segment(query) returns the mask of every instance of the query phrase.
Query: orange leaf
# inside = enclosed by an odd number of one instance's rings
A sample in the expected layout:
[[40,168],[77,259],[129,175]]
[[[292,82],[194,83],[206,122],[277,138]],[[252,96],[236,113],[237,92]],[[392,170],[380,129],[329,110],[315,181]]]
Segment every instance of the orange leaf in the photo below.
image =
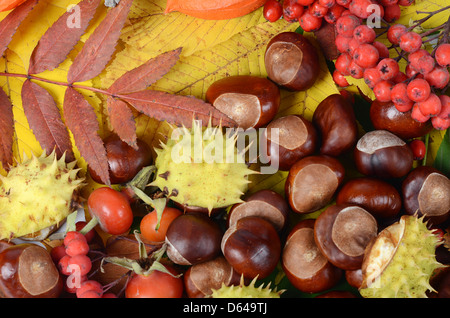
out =
[[98,134],[99,126],[95,112],[93,108],[86,100],[83,95],[78,92],[72,87],[68,87],[65,93],[63,106],[65,122],[73,135],[75,143],[81,155],[92,169],[97,174],[104,184],[110,185],[109,168],[105,146],[101,138]]
[[7,95],[1,88],[0,90],[0,113],[2,114],[0,117],[0,161],[2,164],[4,169],[8,171],[9,165],[13,165],[13,150],[12,150],[14,134],[14,121],[12,108],[12,104]]
[[137,145],[136,124],[134,118],[133,113],[128,104],[122,100],[114,98],[110,96],[107,100],[107,109],[111,125],[113,130],[120,138],[122,140],[134,148],[138,149]]
[[58,157],[66,153],[66,161],[73,161],[75,157],[73,153],[69,134],[63,122],[58,108],[53,97],[49,94],[47,90],[27,79],[22,86],[22,102],[24,111],[31,129],[42,147],[48,154],[55,150]]

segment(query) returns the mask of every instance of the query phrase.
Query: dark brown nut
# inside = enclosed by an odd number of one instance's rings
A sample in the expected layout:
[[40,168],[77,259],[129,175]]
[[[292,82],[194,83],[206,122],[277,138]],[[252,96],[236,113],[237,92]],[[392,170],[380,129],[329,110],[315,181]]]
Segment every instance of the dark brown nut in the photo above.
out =
[[285,228],[288,220],[290,209],[289,205],[282,195],[272,190],[265,189],[256,192],[246,198],[244,202],[236,204],[231,208],[228,214],[228,226],[232,226],[240,219],[249,216],[257,216],[263,218],[272,223],[276,230],[280,232]]
[[430,132],[433,128],[430,120],[424,123],[414,120],[411,116],[411,111],[405,112],[401,112],[397,110],[393,102],[381,102],[376,99],[372,103],[370,109],[370,119],[375,129],[380,130],[388,130],[402,139],[406,140],[423,136]]
[[363,278],[362,275],[362,270],[360,269],[356,269],[358,270],[349,270],[345,271],[345,277],[348,284],[353,287],[359,289],[362,285]]
[[262,127],[271,121],[277,113],[280,105],[280,92],[278,86],[269,80],[265,78],[247,75],[234,76],[226,77],[215,82],[209,87],[206,93],[206,100],[220,111],[232,119],[243,129]]
[[276,267],[280,258],[281,250],[281,242],[278,233],[271,223],[262,218],[250,216],[238,220],[235,224],[227,229],[223,237],[221,247],[223,255],[230,264],[238,273],[242,274],[245,278],[252,279],[257,278],[262,279],[271,274]]
[[330,291],[317,296],[314,298],[358,298],[357,296],[349,291],[344,291],[332,290],[334,291]]
[[5,249],[0,254],[0,297],[5,298],[58,298],[61,294],[63,290],[63,282],[60,274],[51,257],[49,252],[44,248],[35,244],[18,244]]
[[386,130],[376,130],[367,133],[358,140],[354,153],[355,164],[358,171],[367,176],[371,176],[385,179],[394,178],[399,178],[405,176],[411,169],[413,165],[413,155],[409,145],[397,136]]
[[361,207],[343,204],[345,205],[332,205],[320,214],[316,221],[314,229],[314,237],[317,245],[324,256],[335,266],[344,270],[355,270],[361,268],[364,256],[364,250],[371,240],[376,237],[378,229],[377,221],[372,215]]
[[336,197],[336,204],[348,204],[357,205],[363,208],[372,214],[376,218],[392,218],[398,215],[402,206],[402,197],[396,188],[391,184],[383,180],[369,177],[361,177],[352,179],[345,183],[339,191]]
[[314,237],[314,219],[308,219],[298,222],[290,232],[288,236],[282,252],[282,264],[283,270],[292,285],[301,291],[311,293],[322,292],[336,285],[343,275],[343,271],[332,264],[322,255],[315,242]]
[[409,173],[402,183],[403,205],[406,213],[412,215],[416,214],[421,217],[423,216],[434,224],[439,224],[448,220],[450,216],[450,180],[445,175],[435,168],[427,166],[418,166]]
[[294,163],[304,157],[314,154],[317,149],[319,141],[318,134],[312,123],[303,117],[298,115],[289,115],[275,119],[268,124],[264,132],[262,140],[267,146],[267,154],[269,161],[273,164],[277,165],[279,170],[288,171]]
[[344,180],[345,170],[343,166],[336,158],[322,155],[316,156],[309,156],[300,160],[291,167],[285,185],[285,191],[287,198],[292,210],[297,213],[310,213],[318,210],[326,206],[332,199],[338,188]]
[[214,290],[216,290],[222,287],[222,285],[228,286],[233,285],[238,285],[240,282],[241,275],[236,272],[226,260],[223,256],[220,256],[215,259],[197,264],[189,267],[183,276],[184,276],[185,287],[186,293],[189,298],[204,298],[210,296]]
[[340,94],[332,94],[326,98],[319,104],[314,113],[312,121],[321,135],[321,144],[319,152],[325,155],[338,156],[352,149],[356,144],[358,137],[358,128],[356,119],[352,105],[349,100]]
[[312,86],[316,81],[319,75],[320,69],[317,49],[311,43],[307,38],[300,34],[295,32],[284,32],[277,35],[270,40],[265,51],[265,65],[269,78],[276,83],[288,89],[295,91],[301,91],[306,90]]

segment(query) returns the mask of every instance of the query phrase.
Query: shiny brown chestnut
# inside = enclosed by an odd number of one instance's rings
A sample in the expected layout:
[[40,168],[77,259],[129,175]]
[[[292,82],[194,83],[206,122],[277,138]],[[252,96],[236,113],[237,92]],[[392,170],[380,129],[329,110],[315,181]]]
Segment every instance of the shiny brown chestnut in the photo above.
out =
[[274,118],[278,111],[280,104],[280,91],[277,85],[268,79],[249,75],[237,75],[223,78],[215,82],[207,89],[205,97],[207,101],[220,111],[232,119],[243,129],[254,128],[259,128],[267,124]]
[[418,166],[409,173],[402,183],[403,206],[406,213],[412,215],[416,214],[420,217],[424,216],[428,220],[433,224],[440,224],[446,221],[450,218],[450,180],[442,173],[439,170],[429,166]]
[[297,213],[308,213],[316,211],[326,206],[331,201],[339,186],[343,183],[345,172],[343,165],[337,159],[333,157],[322,155],[304,157],[291,167],[285,185],[285,191],[287,198],[292,210]]
[[39,245],[28,243],[11,246],[3,250],[0,254],[0,298],[58,298],[61,294],[63,290],[63,282],[60,274],[51,257],[49,252],[44,248]]
[[376,219],[385,218],[392,218],[398,215],[402,206],[402,198],[399,192],[392,184],[380,179],[369,177],[360,177],[350,180],[343,185],[336,196],[336,204],[348,204],[357,205],[363,208],[372,214]]
[[284,32],[277,35],[270,40],[266,48],[265,55],[265,66],[269,78],[276,83],[290,90],[297,91],[301,91],[306,90],[312,86],[316,81],[319,75],[320,69],[317,48],[304,36],[295,32]]
[[317,130],[310,121],[299,115],[289,115],[275,119],[270,122],[264,131],[261,142],[264,142],[267,148],[267,156],[268,160],[282,171],[288,171],[295,162],[306,156],[314,154],[318,147],[319,140]]
[[175,264],[182,265],[192,265],[212,259],[216,257],[220,254],[220,246],[222,238],[222,231],[217,223],[203,213],[187,213],[179,216],[173,220],[167,230],[165,242],[167,243],[167,255]]
[[305,219],[296,224],[287,237],[282,253],[282,268],[288,279],[294,287],[303,292],[310,293],[315,293],[324,291],[336,285],[343,275],[343,271],[329,262],[326,257],[322,255],[315,242],[314,237],[314,219]]
[[325,155],[338,156],[352,149],[355,145],[358,138],[358,128],[356,119],[352,105],[349,100],[340,94],[332,94],[319,103],[313,115],[312,121],[320,133],[321,139],[320,153]]
[[185,289],[186,293],[189,298],[203,298],[208,297],[212,294],[213,290],[216,290],[222,287],[222,285],[228,286],[233,285],[239,285],[242,276],[236,272],[223,256],[219,256],[212,260],[200,263],[189,267],[182,277],[184,277]]
[[[122,184],[131,181],[134,177],[142,168],[151,164],[152,160],[151,150],[147,143],[141,139],[137,139],[136,149],[120,139],[117,135],[113,134],[108,137],[103,141],[107,152],[107,157],[109,168],[110,180],[112,184]],[[89,173],[95,182],[102,184],[100,177],[88,166]]]
[[285,228],[289,216],[290,208],[286,200],[281,194],[269,189],[263,189],[252,194],[244,200],[246,201],[233,205],[228,214],[228,226],[232,226],[240,219],[249,216],[257,216],[265,219],[272,223],[276,230],[279,232]]
[[367,176],[371,176],[384,179],[395,178],[400,178],[406,175],[411,169],[413,165],[413,155],[409,146],[401,138],[386,130],[374,130],[363,135],[358,141],[354,151],[354,158],[356,167],[359,172]]
[[430,132],[433,128],[430,120],[424,123],[414,120],[411,116],[411,111],[405,112],[401,112],[397,110],[393,102],[381,102],[376,99],[371,103],[370,110],[370,119],[375,129],[380,130],[388,130],[402,139],[406,140],[423,136]]
[[339,205],[332,205],[322,212],[316,220],[314,228],[314,238],[318,247],[324,256],[335,266],[344,270],[355,270],[361,268],[364,256],[364,252],[366,247],[372,239],[376,237],[378,229],[377,221],[371,214],[361,207],[345,204]]
[[262,218],[254,216],[249,216],[238,220],[235,224],[226,230],[222,240],[221,247],[222,252],[225,258],[236,271],[248,279],[253,279],[256,277],[263,279],[273,272],[277,265],[281,254],[281,242],[277,231],[270,222]]
[[348,284],[353,287],[359,289],[362,285],[363,278],[362,273],[362,269],[357,269],[355,270],[346,270],[345,273],[345,277]]

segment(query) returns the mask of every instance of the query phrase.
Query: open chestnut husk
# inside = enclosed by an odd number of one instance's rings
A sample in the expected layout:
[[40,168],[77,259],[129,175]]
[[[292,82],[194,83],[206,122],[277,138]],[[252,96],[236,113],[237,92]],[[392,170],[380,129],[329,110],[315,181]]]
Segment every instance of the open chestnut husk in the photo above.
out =
[[266,48],[265,55],[265,66],[269,78],[276,83],[290,90],[297,91],[307,90],[315,83],[319,75],[320,69],[317,49],[307,38],[300,34],[295,32],[284,32],[277,35],[270,40]]
[[281,242],[277,231],[270,222],[262,218],[254,216],[249,216],[240,219],[225,231],[221,244],[221,249],[225,258],[235,270],[246,278],[251,279],[258,277],[258,279],[263,279],[273,272],[277,265],[281,254]]
[[58,298],[61,294],[63,290],[63,282],[60,274],[51,257],[49,252],[44,248],[38,245],[29,243],[24,243],[11,246],[3,250],[0,254],[0,297],[5,298]]
[[314,219],[306,219],[297,223],[288,235],[281,256],[283,270],[291,284],[301,291],[311,293],[322,292],[334,286],[342,278],[343,271],[332,264],[328,260],[321,252],[317,246],[314,239]]
[[314,154],[318,147],[319,141],[318,133],[312,123],[300,115],[288,115],[276,119],[270,122],[267,126],[262,137],[262,141],[267,145],[267,157],[271,163],[277,165],[279,170],[288,171],[294,163],[304,157]]
[[377,236],[378,226],[376,219],[366,210],[358,206],[343,204],[339,205],[332,205],[322,212],[316,220],[314,228],[314,237],[317,245],[324,256],[335,266],[344,270],[353,270],[360,269],[363,261],[365,249],[369,242]]
[[333,156],[338,156],[352,149],[355,145],[358,138],[358,128],[356,119],[352,105],[349,100],[340,94],[332,94],[319,103],[313,115],[312,121],[321,135],[321,145],[319,151],[321,154]]
[[262,127],[271,121],[277,113],[280,105],[280,92],[278,86],[268,79],[249,75],[237,75],[223,78],[215,82],[207,89],[205,97],[207,101],[220,111],[232,119],[243,129]]
[[348,204],[357,205],[363,208],[372,214],[376,219],[387,218],[395,218],[399,213],[402,206],[402,198],[399,192],[392,184],[380,179],[369,177],[358,177],[360,178],[351,179],[342,186],[336,197],[336,204]]
[[240,219],[249,216],[255,216],[263,218],[272,223],[272,224],[278,232],[282,231],[285,227],[288,220],[290,209],[289,205],[282,195],[270,189],[263,189],[252,194],[242,202],[234,205],[230,210],[228,214],[228,226],[232,226]]
[[423,216],[433,224],[439,224],[448,220],[450,216],[450,180],[442,173],[439,170],[429,166],[418,166],[409,173],[402,183],[403,204],[405,212],[410,215],[414,215]]
[[331,201],[339,186],[343,183],[345,172],[343,165],[337,159],[333,157],[322,155],[304,157],[291,167],[285,185],[285,191],[287,198],[292,210],[297,213],[310,213],[318,210],[324,207]]
[[387,130],[374,130],[363,135],[358,141],[354,151],[354,158],[356,167],[359,172],[367,176],[371,176],[385,179],[396,178],[400,178],[409,173],[413,165],[413,154],[408,144],[400,138]]

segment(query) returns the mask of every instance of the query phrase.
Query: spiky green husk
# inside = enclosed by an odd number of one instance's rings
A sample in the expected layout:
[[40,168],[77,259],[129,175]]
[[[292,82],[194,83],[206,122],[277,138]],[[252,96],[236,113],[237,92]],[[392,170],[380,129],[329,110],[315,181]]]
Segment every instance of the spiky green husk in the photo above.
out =
[[[423,298],[427,297],[426,293],[433,290],[429,282],[431,277],[436,269],[444,266],[436,260],[435,253],[436,247],[440,242],[439,238],[428,229],[423,219],[413,216],[402,216],[401,220],[397,223],[387,228],[379,234],[377,240],[385,239],[389,240],[394,237],[394,241],[398,240],[395,247],[384,244],[380,244],[371,250],[371,254],[375,256],[379,256],[383,253],[392,254],[393,256],[379,276],[370,278],[368,284],[367,279],[368,272],[363,270],[363,274],[365,281],[363,283],[366,287],[359,290],[362,296],[368,298]],[[370,268],[379,266],[375,262],[372,264],[365,264]]]
[[[220,127],[203,129],[198,123],[194,122],[192,129],[183,128],[180,138],[170,138],[166,144],[162,144],[162,149],[156,149],[157,155],[155,163],[157,170],[156,179],[150,184],[166,192],[170,197],[170,199],[183,205],[206,208],[210,211],[215,208],[226,207],[236,203],[242,202],[241,197],[248,189],[248,175],[256,172],[248,168],[243,154],[238,152],[236,145],[236,136],[226,136]],[[212,154],[209,158],[207,154]]]
[[283,290],[279,291],[270,288],[270,282],[265,288],[262,283],[259,287],[255,287],[257,278],[254,278],[249,285],[245,286],[243,278],[242,276],[239,286],[232,285],[227,287],[224,283],[219,289],[212,290],[211,298],[279,298],[284,291]]
[[0,176],[0,239],[11,239],[28,235],[33,235],[45,229],[59,224],[74,210],[72,205],[74,192],[82,184],[83,179],[77,177],[79,169],[74,169],[76,162],[66,164],[64,155],[58,160],[54,152],[48,156],[44,154],[39,157],[25,158],[22,162],[11,168],[6,176]]

